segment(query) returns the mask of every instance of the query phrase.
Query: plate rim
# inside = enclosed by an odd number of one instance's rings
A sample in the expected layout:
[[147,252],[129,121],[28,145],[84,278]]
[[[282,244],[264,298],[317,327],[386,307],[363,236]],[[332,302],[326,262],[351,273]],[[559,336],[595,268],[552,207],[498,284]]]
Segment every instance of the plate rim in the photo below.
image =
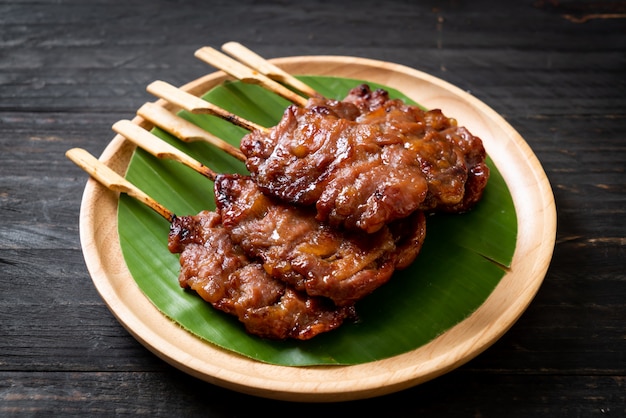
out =
[[[359,57],[321,55],[276,58],[270,61],[294,74],[305,74],[302,69],[307,67],[309,75],[324,75],[359,78],[359,74],[368,73],[367,80],[396,88],[426,107],[441,107],[447,115],[455,115],[451,101],[460,100],[463,106],[471,109],[488,128],[486,132],[471,131],[482,138],[488,153],[502,174],[514,200],[518,221],[518,237],[511,267],[484,303],[467,318],[424,346],[390,358],[357,365],[339,366],[278,366],[260,362],[222,349],[194,336],[163,315],[145,296],[136,284],[124,262],[117,233],[117,194],[106,189],[91,178],[87,181],[81,202],[79,225],[81,245],[88,271],[97,290],[111,312],[133,337],[164,361],[187,373],[210,383],[251,395],[281,400],[319,402],[355,400],[392,393],[430,380],[456,368],[477,356],[501,337],[519,318],[534,298],[542,283],[551,260],[556,237],[556,208],[550,184],[540,163],[528,144],[503,117],[474,96],[443,80],[421,71],[399,64]],[[99,158],[120,174],[124,174],[134,147],[120,135],[115,135]],[[229,77],[220,70],[194,80],[180,88],[198,96]],[[401,85],[408,80],[435,87],[435,92],[446,93],[441,97],[417,97]],[[500,131],[507,139],[490,140],[491,130]],[[523,201],[531,188],[536,192],[537,201]],[[152,126],[137,115],[132,121],[147,128]],[[177,108],[162,100],[156,100],[157,104],[173,111]],[[523,174],[519,168],[532,168]]]

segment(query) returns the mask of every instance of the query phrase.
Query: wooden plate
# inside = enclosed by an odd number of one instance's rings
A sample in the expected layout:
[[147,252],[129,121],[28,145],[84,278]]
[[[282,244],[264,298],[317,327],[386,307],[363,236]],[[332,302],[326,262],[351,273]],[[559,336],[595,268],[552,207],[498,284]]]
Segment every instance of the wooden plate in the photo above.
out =
[[[388,359],[350,366],[288,367],[271,365],[240,356],[212,345],[194,336],[160,313],[143,294],[134,281],[123,260],[117,230],[117,195],[90,179],[83,195],[80,218],[80,237],[87,266],[98,291],[114,315],[134,337],[163,360],[192,375],[214,384],[256,396],[293,401],[325,402],[351,400],[377,396],[408,388],[450,371],[473,358],[492,344],[508,330],[528,306],[542,282],[552,257],[556,232],[556,210],[551,188],[539,161],[522,137],[501,117],[486,105],[469,94],[435,77],[401,65],[353,57],[311,56],[276,59],[272,61],[292,74],[326,75],[367,80],[395,88],[428,108],[441,108],[482,139],[487,151],[504,178],[512,194],[518,221],[518,234],[516,248],[511,267],[485,302],[469,317],[429,343],[415,350]],[[121,137],[116,135],[99,158],[122,175],[126,170],[134,147]],[[198,96],[229,78],[222,72],[215,72],[186,85],[182,88]],[[152,127],[137,116],[133,121],[147,128]],[[162,106],[176,110],[163,101],[156,101]]]

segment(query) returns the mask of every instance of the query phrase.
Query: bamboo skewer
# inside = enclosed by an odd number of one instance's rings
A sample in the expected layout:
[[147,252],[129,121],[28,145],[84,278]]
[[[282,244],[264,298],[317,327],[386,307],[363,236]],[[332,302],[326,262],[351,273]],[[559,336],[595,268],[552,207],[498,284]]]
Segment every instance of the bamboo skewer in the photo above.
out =
[[153,81],[147,88],[148,92],[194,114],[212,114],[220,117],[232,123],[250,131],[254,130],[267,131],[268,129],[262,126],[246,120],[224,109],[210,103],[198,97],[184,91],[170,84],[163,81]]
[[[310,97],[319,95],[314,89],[289,74],[239,43],[230,42],[223,45],[223,49],[247,64],[247,66],[210,47],[205,47],[196,51],[195,55],[199,58],[212,65],[223,70],[232,76],[242,81],[261,85],[262,87],[274,92],[301,106],[305,106],[308,101],[272,79],[274,78],[297,89]],[[151,103],[147,103],[138,110],[137,114],[167,132],[186,142],[202,140],[215,146],[233,156],[241,161],[245,161],[245,156],[239,149],[218,138],[188,121],[175,115],[166,109]],[[163,81],[156,81],[147,86],[148,92],[194,114],[212,114],[220,117],[234,124],[250,131],[269,132],[269,129],[241,117]]]
[[[272,79],[273,78],[293,87],[310,97],[319,95],[314,89],[264,59],[239,43],[230,42],[223,45],[223,49],[245,62],[249,67],[233,59],[210,47],[205,47],[196,51],[195,56],[220,69],[241,81],[257,84],[284,97],[298,105],[305,106],[308,101]],[[153,103],[145,103],[136,113],[143,118],[181,140],[187,142],[202,140],[222,150],[241,161],[245,162],[246,157],[239,149],[190,122],[176,115],[163,107]],[[269,132],[269,128],[259,125],[163,81],[157,80],[148,85],[147,91],[156,96],[194,114],[213,114],[247,130]],[[163,141],[154,141],[154,135],[128,120],[122,120],[113,125],[114,130],[141,148],[160,158],[168,158],[180,162],[212,180],[217,176],[215,172]],[[127,182],[119,191],[135,191],[131,184]],[[141,201],[147,201],[146,196],[138,197]],[[85,164],[84,170],[92,167]],[[72,152],[75,159],[78,152]],[[159,204],[155,202],[147,205]]]
[[193,123],[174,114],[163,107],[152,103],[145,103],[137,112],[138,115],[160,128],[181,140],[185,142],[204,141],[222,150],[241,161],[245,161],[246,158],[242,152],[237,148],[223,140],[211,134]]
[[309,97],[321,96],[320,94],[308,85],[304,83],[287,72],[266,60],[262,57],[238,42],[228,42],[221,46],[224,51],[249,67],[274,80],[288,85],[296,89]]
[[114,171],[105,164],[90,154],[86,150],[79,148],[72,148],[65,153],[67,157],[108,189],[115,192],[124,193],[132,197],[145,204],[171,223],[175,217],[173,213]]
[[222,53],[211,47],[202,47],[194,53],[196,57],[213,66],[222,70],[237,79],[247,83],[257,84],[281,96],[299,106],[303,107],[307,104],[307,99],[295,93],[281,84]]
[[158,158],[163,159],[170,159],[181,163],[213,181],[217,178],[217,173],[191,157],[137,125],[128,120],[120,120],[113,125],[113,130],[143,149]]

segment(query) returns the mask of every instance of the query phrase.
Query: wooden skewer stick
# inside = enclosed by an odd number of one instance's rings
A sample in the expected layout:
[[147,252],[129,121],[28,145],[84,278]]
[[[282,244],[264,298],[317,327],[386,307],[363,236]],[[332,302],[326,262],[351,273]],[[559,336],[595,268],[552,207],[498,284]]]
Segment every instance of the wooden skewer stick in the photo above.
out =
[[154,95],[167,101],[183,109],[196,114],[212,114],[220,117],[234,124],[251,131],[255,130],[264,131],[269,130],[262,126],[246,120],[224,109],[210,103],[198,97],[184,91],[170,84],[163,81],[154,81],[147,87],[147,91]]
[[175,217],[173,213],[114,171],[105,164],[90,154],[86,150],[79,148],[74,148],[66,151],[66,156],[77,165],[89,174],[96,180],[110,190],[121,193],[125,193],[130,196],[145,204],[171,223]]
[[189,121],[181,117],[174,114],[163,107],[153,103],[145,103],[137,112],[138,115],[160,128],[181,140],[185,142],[204,141],[222,150],[241,161],[245,161],[247,157],[237,148],[223,140],[215,136]]
[[217,174],[209,168],[146,130],[128,120],[120,120],[113,125],[113,130],[143,149],[158,158],[163,159],[170,159],[181,163],[192,169],[213,181],[217,178]]
[[319,93],[309,86],[282,69],[271,63],[248,48],[237,42],[228,42],[221,46],[224,51],[249,67],[274,80],[290,86],[296,89],[309,97],[321,96]]
[[295,104],[303,107],[307,104],[307,99],[295,93],[279,83],[224,54],[211,47],[202,47],[194,53],[196,57],[213,66],[222,70],[237,79],[247,83],[256,84],[285,98]]

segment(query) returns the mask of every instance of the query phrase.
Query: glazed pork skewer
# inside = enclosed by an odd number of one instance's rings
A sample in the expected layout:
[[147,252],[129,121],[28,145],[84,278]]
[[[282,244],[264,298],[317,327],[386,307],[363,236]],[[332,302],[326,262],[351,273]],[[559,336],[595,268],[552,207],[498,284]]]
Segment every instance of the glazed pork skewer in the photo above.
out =
[[[241,140],[241,148],[247,159],[247,166],[255,180],[264,191],[292,203],[316,205],[319,219],[329,223],[372,232],[387,222],[404,217],[416,210],[439,211],[457,213],[469,210],[480,199],[489,176],[489,170],[485,162],[486,154],[480,139],[474,136],[464,127],[458,127],[455,120],[445,117],[439,109],[425,111],[415,106],[409,106],[398,100],[390,100],[386,91],[380,90],[372,92],[366,84],[353,89],[343,101],[329,100],[313,91],[306,104],[299,109],[290,105],[280,122],[291,127],[282,131],[277,125],[268,132],[253,131]],[[270,74],[272,65],[253,52],[235,42],[222,47],[259,72]],[[195,52],[206,62],[225,71],[234,66],[230,59],[207,47]],[[320,140],[320,131],[311,126],[320,121],[314,113],[320,113],[331,122],[330,130],[348,130],[354,134],[327,137]],[[419,167],[424,181],[403,181],[414,173],[415,166]],[[357,127],[341,123],[332,125],[333,116],[353,122]],[[238,72],[230,72],[235,78]],[[398,200],[390,205],[392,199]]]
[[346,320],[351,319],[354,315],[353,307],[337,307],[324,298],[312,297],[295,290],[269,275],[260,263],[249,259],[238,246],[233,244],[228,233],[221,224],[220,216],[214,212],[205,211],[195,216],[178,217],[90,154],[85,150],[74,148],[66,153],[67,157],[110,190],[126,194],[144,203],[166,219],[170,224],[168,248],[174,253],[180,253],[181,272],[179,278],[180,287],[194,290],[205,300],[217,309],[235,316],[242,322],[249,333],[265,338],[278,339],[291,338],[305,340],[338,327]]
[[280,122],[268,132],[252,131],[241,139],[240,148],[246,157],[246,166],[257,184],[266,193],[279,197],[288,202],[316,206],[318,219],[333,225],[373,232],[390,221],[408,216],[415,210],[457,213],[469,210],[480,199],[489,176],[489,169],[485,163],[486,153],[481,140],[438,109],[426,110],[390,98],[385,90],[371,91],[367,85],[361,85],[351,90],[343,101],[312,98],[306,108],[288,106]]
[[213,181],[217,207],[216,211],[234,243],[242,248],[248,256],[262,260],[265,270],[298,290],[313,296],[325,296],[340,306],[348,306],[368,295],[390,279],[395,270],[408,267],[420,251],[425,235],[425,217],[421,212],[389,225],[372,234],[356,231],[337,230],[316,220],[314,208],[289,205],[263,194],[249,176],[218,174],[130,121],[119,121],[113,126],[114,130],[158,158],[169,158],[181,162]]
[[[325,108],[317,106],[311,109],[289,106],[280,124],[272,129],[256,126],[251,122],[238,120],[237,125],[249,128],[251,133],[242,139],[242,145],[255,141],[258,134],[262,137],[255,146],[263,152],[268,146],[268,138],[276,129],[282,129],[283,134],[273,139],[285,139],[285,120],[300,109],[323,124],[314,127],[309,120],[293,123],[294,119],[290,120],[286,129],[294,131],[295,136],[300,136],[300,143],[294,146],[307,154],[293,157],[294,147],[285,143],[284,158],[274,163],[273,169],[262,162],[269,158],[262,159],[251,145],[241,149],[253,158],[245,158],[246,165],[264,193],[274,196],[289,203],[304,206],[314,206],[318,208],[317,220],[324,222],[330,221],[333,227],[346,227],[353,230],[362,230],[370,233],[375,232],[391,221],[408,217],[426,197],[427,187],[420,168],[414,162],[395,158],[384,160],[385,156],[373,154],[363,161],[359,171],[348,167],[341,172],[333,162],[342,157],[352,156],[353,160],[357,157],[352,149],[339,148],[349,142],[337,138],[336,134],[350,124],[346,119],[337,117],[325,118]],[[202,113],[207,102],[162,81],[157,81],[148,86],[149,92],[190,112]],[[333,194],[323,202],[324,206],[317,204],[324,190],[330,184],[328,191]],[[222,115],[226,120],[232,120],[227,111],[217,111],[213,104],[210,113]],[[322,138],[317,150],[310,152],[310,142]],[[164,122],[153,117],[152,122],[162,128],[168,130]],[[340,175],[336,183],[331,183],[333,173]],[[258,172],[271,170],[270,177]],[[304,158],[309,154],[313,155],[313,160]],[[312,126],[314,130],[308,130],[307,126]],[[347,162],[337,161],[345,166]],[[335,219],[331,219],[333,209]]]
[[[325,109],[324,113],[334,113],[339,117],[365,124],[383,125],[383,131],[395,131],[403,136],[405,148],[420,148],[417,157],[428,186],[428,193],[418,209],[451,212],[462,212],[471,208],[480,198],[490,172],[484,161],[486,155],[480,140],[463,127],[458,127],[455,120],[446,117],[437,109],[428,112],[389,98],[387,92],[380,90],[373,92],[365,85],[354,88],[342,102],[327,99],[303,83],[237,42],[228,42],[221,48],[248,66],[253,70],[274,78],[303,91],[311,98],[303,107],[311,109]],[[269,132],[252,132],[242,140],[242,148],[247,158],[260,160],[261,164],[249,163],[248,168],[264,191],[301,204],[317,203],[318,217],[335,225],[346,224],[370,231],[376,230],[381,223],[367,214],[355,218],[350,208],[337,206],[337,202],[345,195],[345,188],[328,187],[324,185],[309,197],[295,196],[291,185],[279,185],[276,191],[277,179],[285,179],[283,171],[298,163],[310,167],[304,176],[300,173],[291,177],[311,185],[320,178],[333,177],[326,171],[318,172],[319,157],[315,155],[308,164],[303,162],[301,155],[306,159],[310,150],[294,139],[293,132],[289,131],[286,138],[277,139],[276,128]],[[206,46],[195,53],[206,62],[225,71],[237,65],[231,59]],[[367,207],[377,204],[383,206],[382,211],[386,212],[385,221],[402,217],[414,209],[415,198],[420,199],[414,184],[414,194],[407,200],[397,203],[405,209],[398,212],[384,205],[380,200],[368,202]],[[352,184],[360,181],[364,184],[370,181],[353,177],[353,166],[338,176],[343,183]],[[437,143],[430,138],[425,147],[422,139],[433,134],[440,134]],[[387,195],[397,195],[397,184],[387,191]],[[376,137],[374,145],[382,145],[386,140]],[[246,71],[242,69],[229,74],[236,77]],[[420,141],[408,141],[404,138],[417,136]],[[337,149],[332,149],[333,144],[329,144],[335,156],[341,155]],[[374,176],[381,178],[381,173],[374,169]],[[295,186],[295,193],[300,193],[300,187]],[[374,194],[382,194],[380,186]],[[328,165],[337,166],[336,159]],[[306,129],[311,129],[310,123],[305,123]],[[366,194],[366,199],[372,199],[373,195]],[[357,199],[356,204],[363,204],[363,200]],[[260,144],[266,147],[259,153]],[[386,136],[380,130],[376,135]],[[319,149],[313,148],[313,153],[317,154]],[[350,109],[351,105],[355,105],[358,109]],[[271,85],[262,85],[271,90]],[[267,143],[272,144],[268,150]],[[272,159],[268,164],[266,158]],[[288,117],[287,111],[283,119]]]
[[[246,165],[256,183],[263,192],[292,204],[316,206],[318,220],[339,227],[374,232],[388,223],[408,216],[417,210],[429,211],[462,212],[468,210],[480,199],[490,172],[485,162],[486,154],[481,140],[436,109],[428,111],[393,100],[382,90],[372,91],[366,86],[357,86],[342,102],[312,97],[306,107],[288,106],[279,124],[271,128],[253,129],[242,138],[240,148],[245,156]],[[201,99],[180,91],[176,96],[180,105],[184,100]],[[170,93],[152,88],[151,92],[167,100]]]

